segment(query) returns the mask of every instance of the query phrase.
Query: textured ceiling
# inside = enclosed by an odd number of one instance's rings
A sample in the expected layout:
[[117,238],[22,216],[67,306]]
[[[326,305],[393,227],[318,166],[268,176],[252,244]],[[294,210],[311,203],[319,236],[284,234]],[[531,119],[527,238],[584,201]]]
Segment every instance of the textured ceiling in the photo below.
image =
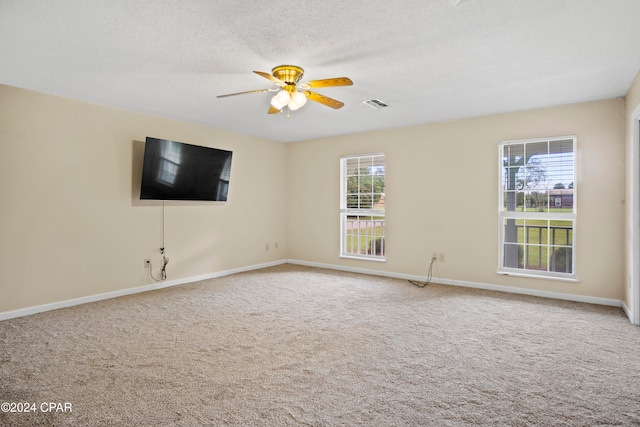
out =
[[[624,96],[640,66],[640,1],[636,0],[325,0],[320,2],[191,0],[0,0],[0,83],[119,108],[152,114],[285,142],[449,120],[519,110]],[[354,82],[354,86],[321,88],[318,92],[346,103],[339,111],[311,101],[287,118],[286,114],[267,115],[271,93],[256,93],[226,98],[215,98],[220,94],[276,87],[252,70],[270,72],[275,65],[296,64],[306,69],[303,81],[348,75]],[[379,111],[362,103],[375,97],[390,105]]]

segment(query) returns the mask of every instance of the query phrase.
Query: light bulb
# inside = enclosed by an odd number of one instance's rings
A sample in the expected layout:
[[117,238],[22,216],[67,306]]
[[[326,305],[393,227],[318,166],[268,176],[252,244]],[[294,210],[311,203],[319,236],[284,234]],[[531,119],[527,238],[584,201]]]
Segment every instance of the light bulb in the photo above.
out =
[[292,93],[291,97],[291,101],[289,102],[288,106],[290,110],[294,111],[300,108],[306,104],[307,100],[307,98],[304,93],[296,91]]
[[271,105],[275,108],[279,110],[283,108],[284,106],[288,104],[291,98],[290,93],[285,90],[281,90],[273,97],[271,101]]

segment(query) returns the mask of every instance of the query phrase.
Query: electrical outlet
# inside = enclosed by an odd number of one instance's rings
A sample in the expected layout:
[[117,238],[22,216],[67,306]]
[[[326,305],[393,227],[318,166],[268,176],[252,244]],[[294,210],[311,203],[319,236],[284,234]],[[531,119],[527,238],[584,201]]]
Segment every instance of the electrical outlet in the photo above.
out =
[[265,247],[265,251],[269,251],[270,249],[269,244],[266,244]]
[[151,263],[150,259],[145,259],[144,262],[144,268],[150,268],[151,264]]
[[439,253],[438,257],[438,261],[441,262],[445,262],[445,253]]
[[278,243],[276,240],[274,247],[275,245],[275,249],[278,249]]

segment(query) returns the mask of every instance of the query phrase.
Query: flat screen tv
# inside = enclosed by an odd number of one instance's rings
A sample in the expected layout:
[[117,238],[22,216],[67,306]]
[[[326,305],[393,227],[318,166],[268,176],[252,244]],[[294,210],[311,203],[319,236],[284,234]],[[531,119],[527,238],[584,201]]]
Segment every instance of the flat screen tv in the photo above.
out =
[[194,145],[168,140],[147,137],[145,144],[140,199],[151,200],[227,201],[229,185],[232,155],[232,151]]

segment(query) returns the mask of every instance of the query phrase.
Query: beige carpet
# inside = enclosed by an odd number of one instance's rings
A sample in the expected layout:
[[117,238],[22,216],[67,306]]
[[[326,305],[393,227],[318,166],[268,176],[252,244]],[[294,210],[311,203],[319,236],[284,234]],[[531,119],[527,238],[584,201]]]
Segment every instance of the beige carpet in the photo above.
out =
[[[640,328],[631,325],[620,309],[439,285],[417,288],[405,281],[289,265],[282,266],[0,322],[0,402],[36,403],[36,413],[0,413],[0,425],[160,426],[164,425],[305,426],[640,426]],[[51,412],[47,402],[63,404],[52,409],[62,410],[68,402],[72,412]]]

